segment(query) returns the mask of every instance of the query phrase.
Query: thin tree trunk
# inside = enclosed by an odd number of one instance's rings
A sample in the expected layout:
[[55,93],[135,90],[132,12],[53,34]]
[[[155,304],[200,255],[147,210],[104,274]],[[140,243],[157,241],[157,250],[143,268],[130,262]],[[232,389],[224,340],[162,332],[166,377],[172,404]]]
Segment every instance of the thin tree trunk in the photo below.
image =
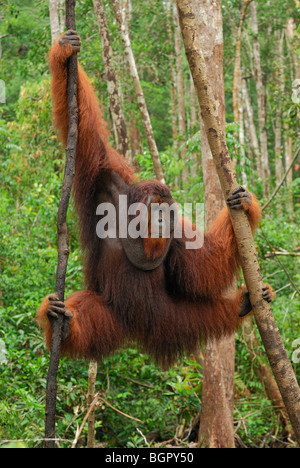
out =
[[300,61],[298,60],[297,49],[298,45],[299,47],[299,41],[298,39],[295,45],[295,41],[296,23],[295,18],[289,18],[286,25],[286,37],[287,41],[286,42],[291,64],[291,79],[293,80],[300,77]]
[[[97,361],[91,361],[89,367],[88,382],[87,405],[89,409],[95,397],[95,385],[97,374]],[[89,413],[88,422],[88,431],[87,444],[87,448],[95,448],[95,408]]]
[[[67,90],[68,102],[68,115],[69,125],[67,142],[65,170],[63,183],[58,211],[57,223],[58,243],[58,261],[56,275],[56,283],[55,290],[61,302],[64,302],[65,282],[68,258],[69,254],[68,243],[68,232],[66,220],[71,191],[75,170],[75,165],[78,130],[77,80],[78,74],[77,56],[73,55],[68,60],[67,66],[68,84]],[[55,444],[55,419],[57,388],[57,377],[61,347],[64,317],[60,314],[58,318],[54,323],[52,329],[51,350],[49,366],[47,377],[47,382],[45,418],[45,430],[46,448],[54,448]],[[75,0],[66,0],[66,21],[68,29],[75,29]]]
[[275,126],[275,133],[274,131],[275,137],[275,173],[276,183],[277,185],[280,181],[282,176],[283,170],[282,160],[281,143],[281,116],[282,115],[277,112],[276,111],[277,117],[276,115]]
[[[218,447],[229,448],[234,448],[233,409],[235,343],[234,336],[218,342],[216,341],[206,343],[205,352],[204,374],[202,390],[202,406],[200,418],[199,439],[200,446],[214,448]],[[209,80],[214,90],[214,97],[219,104],[218,109],[218,116],[225,133],[225,102],[223,72],[223,52],[222,15],[219,1],[205,0],[194,0],[195,11],[199,13],[198,18],[199,31],[208,71]],[[201,140],[202,160],[205,195],[206,230],[208,230],[224,205],[224,201],[221,188],[203,122],[201,122]]]
[[261,154],[263,174],[264,194],[267,195],[269,191],[270,172],[268,155],[266,119],[266,99],[263,82],[262,75],[260,57],[260,46],[258,36],[258,27],[256,5],[254,0],[250,3],[251,23],[253,34],[253,50],[255,74],[258,108],[260,143]]
[[[275,377],[297,439],[300,444],[300,390],[294,372],[283,343],[276,323],[274,319],[270,305],[262,299],[263,281],[259,266],[251,229],[247,216],[243,211],[230,210],[230,214],[237,241],[241,263],[255,318]],[[197,92],[203,120],[224,196],[227,198],[238,185],[223,131],[217,113],[218,105],[215,101],[207,74],[206,65],[201,48],[199,33],[191,0],[177,0],[180,22],[187,56]]]
[[178,99],[178,104],[179,130],[182,136],[184,136],[186,131],[185,116],[184,92],[183,81],[182,63],[181,54],[181,41],[180,28],[177,10],[176,4],[174,1],[173,8],[174,31],[175,41],[176,67],[177,80],[176,81],[177,85]]
[[[287,207],[291,218],[293,215],[294,210],[293,203],[293,193],[292,188],[293,176],[293,172],[294,171],[290,170],[287,176],[286,181],[286,186],[288,194],[288,196]],[[290,166],[293,158],[293,146],[292,139],[289,135],[285,135],[285,167],[286,171]]]
[[125,26],[128,31],[129,29],[129,24],[131,20],[132,14],[132,5],[131,0],[119,0],[120,6],[123,12],[123,17]]
[[[176,4],[176,1],[174,0],[173,7],[173,15],[174,29],[175,45],[176,67],[176,82],[178,105],[178,125],[180,137],[185,140],[186,131],[185,112],[184,90],[183,79],[182,63],[181,50],[181,41],[180,28]],[[184,162],[182,173],[182,181],[184,184],[188,183],[189,170],[188,166],[185,161],[186,151],[186,147],[181,140],[180,144],[181,148],[181,158]]]
[[153,163],[155,175],[160,182],[165,183],[164,176],[154,135],[143,91],[141,85],[135,60],[132,50],[131,43],[128,31],[126,27],[124,16],[124,12],[121,8],[118,0],[112,0],[112,3],[118,27],[124,47],[125,56],[129,66],[130,72],[141,114],[147,138],[149,148]]
[[[291,77],[292,81],[296,78],[300,78],[300,62],[297,55],[297,46],[299,46],[299,40],[295,41],[296,23],[294,18],[289,18],[287,22],[285,31],[287,48],[290,59],[290,63]],[[284,127],[285,131],[284,143],[285,163],[285,171],[289,167],[293,157],[292,150],[292,138],[288,134],[289,125],[285,123]],[[293,194],[292,189],[293,173],[291,170],[288,175],[286,180],[287,194],[287,208],[289,212],[291,219],[294,211],[293,202]]]
[[239,101],[240,77],[241,48],[241,41],[243,28],[246,16],[247,7],[252,0],[244,0],[242,6],[237,34],[236,41],[236,45],[235,64],[234,69],[233,92],[233,103],[234,121],[237,122],[239,121],[239,115],[240,117],[239,110],[240,106]]
[[65,16],[65,0],[58,0],[59,12],[60,33],[61,35],[65,30],[66,25]]
[[245,167],[245,135],[244,114],[244,109],[243,105],[244,99],[244,90],[242,85],[240,82],[240,91],[239,96],[240,94],[239,105],[239,142],[241,147],[240,152],[240,161],[243,185],[247,185],[247,177]]
[[112,120],[116,131],[118,151],[129,159],[130,157],[127,130],[124,117],[122,110],[121,103],[118,90],[116,73],[113,61],[113,53],[104,6],[102,0],[93,0],[94,7],[96,15],[102,44],[103,59],[109,96]]
[[276,111],[275,130],[275,165],[276,185],[280,182],[283,174],[282,153],[281,147],[282,133],[282,99],[284,92],[285,84],[284,80],[283,59],[283,48],[284,32],[277,31],[277,38],[278,42],[277,51],[277,59],[276,82],[277,80],[276,86],[278,91],[278,95]]
[[[245,150],[248,159],[251,163],[251,170],[248,177],[249,178],[249,182],[253,187],[255,183],[254,170],[256,163],[255,157],[254,154],[252,147],[252,143],[250,137],[250,130],[249,121],[246,109],[245,103],[245,99],[244,97],[243,106],[243,118],[244,122],[245,138],[245,146],[246,144]],[[244,84],[242,81],[242,89],[243,87],[244,88]],[[244,93],[244,89],[243,89],[243,93]]]
[[51,37],[52,43],[59,38],[61,33],[60,30],[59,16],[58,5],[58,0],[49,0],[49,11],[50,19]]
[[247,116],[248,117],[249,139],[256,163],[259,178],[262,182],[263,178],[263,174],[262,167],[261,158],[258,139],[254,122],[253,109],[251,104],[246,81],[245,78],[242,82],[244,102],[245,107]]
[[174,49],[174,43],[172,29],[172,23],[173,13],[172,15],[173,9],[172,0],[167,0],[166,4],[167,16],[167,20],[168,38],[171,52],[170,53],[170,79],[171,77],[170,85],[171,93],[172,123],[173,145],[175,159],[178,160],[178,142],[177,119],[177,109],[176,86],[176,75],[175,58],[172,52]]

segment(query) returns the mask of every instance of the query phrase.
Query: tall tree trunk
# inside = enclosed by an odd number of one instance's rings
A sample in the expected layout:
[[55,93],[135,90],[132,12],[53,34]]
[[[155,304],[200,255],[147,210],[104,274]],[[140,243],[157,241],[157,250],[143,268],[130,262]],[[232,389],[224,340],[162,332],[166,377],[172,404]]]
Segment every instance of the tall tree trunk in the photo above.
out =
[[[291,77],[292,81],[297,78],[300,78],[300,62],[298,59],[297,50],[296,50],[299,45],[299,40],[295,43],[296,22],[294,18],[289,18],[287,22],[285,31],[287,48],[290,59],[291,68]],[[292,138],[288,135],[289,125],[285,123],[284,127],[285,131],[284,141],[285,165],[285,171],[289,167],[293,157],[293,147]],[[294,209],[293,204],[293,194],[292,189],[293,173],[292,169],[288,174],[286,181],[287,193],[288,193],[287,206],[291,219],[292,218]]]
[[292,71],[291,76],[292,80],[297,79],[295,78],[300,78],[300,62],[298,59],[297,51],[297,47],[299,47],[299,40],[298,40],[295,45],[294,41],[296,28],[296,23],[295,18],[289,18],[286,25],[286,30],[287,48],[289,53],[291,64],[291,69]]
[[243,185],[247,185],[247,177],[245,167],[245,135],[244,114],[244,108],[243,104],[244,100],[244,89],[241,82],[239,86],[240,87],[240,91],[239,96],[240,94],[239,105],[239,142],[241,147],[240,152],[240,164],[241,168],[242,178]]
[[[178,105],[178,124],[180,137],[185,140],[186,131],[185,110],[184,92],[183,75],[182,67],[181,46],[181,38],[179,22],[177,10],[176,1],[174,0],[173,7],[174,34],[175,40],[176,71],[176,82]],[[182,181],[185,185],[188,181],[189,171],[188,165],[185,163],[182,170]],[[181,147],[181,159],[185,162],[186,151],[186,147],[181,139],[180,145]]]
[[58,0],[59,17],[60,29],[60,34],[62,34],[65,30],[66,26],[65,15],[65,0]]
[[260,56],[260,47],[258,35],[258,26],[256,4],[254,0],[250,3],[251,23],[253,35],[253,50],[255,74],[258,108],[260,142],[260,146],[262,163],[263,175],[264,192],[266,196],[269,191],[269,187],[270,173],[268,153],[267,138],[267,130],[266,126],[267,122],[266,115],[266,99],[262,75]]
[[108,90],[112,118],[116,131],[118,151],[127,158],[130,159],[130,154],[128,142],[127,130],[124,117],[122,110],[121,103],[118,90],[116,73],[113,61],[113,53],[107,21],[106,19],[104,6],[102,0],[93,0],[96,15],[100,34],[102,43],[103,60],[104,64]]
[[284,32],[278,31],[276,32],[277,40],[277,59],[276,82],[276,86],[278,93],[278,98],[276,101],[276,109],[275,132],[275,164],[276,186],[280,183],[283,173],[282,154],[282,113],[282,99],[284,92],[285,84],[284,80],[283,59],[283,48]]
[[[246,214],[242,211],[229,210],[230,215],[237,242],[240,259],[255,318],[275,377],[298,442],[300,444],[300,391],[294,371],[281,338],[279,331],[270,306],[262,297],[263,280],[259,266],[251,228]],[[180,22],[186,53],[193,77],[209,144],[217,170],[224,196],[227,197],[238,186],[227,145],[225,135],[218,117],[218,105],[215,100],[207,73],[205,60],[202,51],[199,33],[191,0],[177,0]]]
[[262,182],[263,178],[263,174],[262,167],[261,158],[258,139],[254,122],[254,117],[253,110],[250,99],[248,91],[246,79],[242,80],[242,84],[244,103],[248,120],[249,139],[256,164],[259,178]]
[[52,43],[59,38],[61,33],[60,30],[59,14],[58,9],[58,0],[49,0],[49,7],[50,21],[51,35]]
[[167,0],[166,4],[167,16],[167,21],[168,37],[170,48],[170,83],[171,95],[172,123],[173,145],[175,159],[178,160],[179,153],[178,152],[178,142],[177,119],[177,98],[176,87],[177,89],[176,80],[176,73],[175,58],[173,53],[174,49],[174,44],[172,28],[173,20],[173,9],[172,0]]
[[131,0],[120,0],[119,2],[122,9],[124,13],[124,17],[126,29],[129,30],[129,24],[131,20],[132,14],[132,4]]
[[125,12],[121,7],[118,0],[112,0],[112,3],[118,27],[124,47],[125,56],[129,66],[130,72],[142,118],[147,138],[149,148],[153,163],[155,175],[160,182],[165,183],[164,176],[154,135],[143,91],[141,85],[135,60],[132,50],[131,43],[124,16]]
[[[199,444],[211,448],[222,447],[230,448],[234,447],[233,415],[233,396],[235,345],[233,336],[219,342],[208,342],[205,349],[204,377],[202,391],[202,408],[200,417]],[[222,16],[220,2],[211,0],[194,0],[194,7],[198,14],[200,36],[208,70],[209,79],[214,91],[215,98],[218,103],[218,116],[225,133],[225,103],[223,73],[223,35]],[[210,227],[224,205],[223,195],[203,123],[201,123],[201,138],[202,160],[205,195],[206,231]]]
[[59,38],[61,34],[65,31],[65,0],[49,0],[49,15],[50,19],[51,37],[52,43]]
[[[288,211],[290,215],[290,218],[292,218],[294,210],[293,201],[293,193],[292,189],[293,175],[293,171],[291,170],[288,174],[286,180],[286,185],[288,194],[287,207]],[[285,152],[285,169],[286,171],[289,167],[292,161],[293,157],[293,146],[292,139],[287,133],[285,136],[285,142],[284,146]],[[288,129],[288,125],[287,123],[287,127]]]
[[243,4],[241,9],[240,16],[239,24],[237,32],[236,41],[236,45],[235,64],[234,69],[233,92],[233,103],[234,121],[238,123],[240,114],[239,111],[240,106],[239,101],[240,77],[241,48],[241,43],[242,33],[246,15],[247,8],[251,0],[243,0]]

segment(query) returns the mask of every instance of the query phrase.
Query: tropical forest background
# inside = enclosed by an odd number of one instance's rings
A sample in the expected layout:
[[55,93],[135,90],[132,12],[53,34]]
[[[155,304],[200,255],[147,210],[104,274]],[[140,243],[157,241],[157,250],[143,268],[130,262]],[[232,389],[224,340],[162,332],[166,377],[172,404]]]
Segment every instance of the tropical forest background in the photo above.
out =
[[[49,356],[34,318],[42,297],[53,291],[57,259],[56,236],[56,221],[64,164],[64,151],[52,123],[49,68],[47,57],[55,32],[50,10],[56,7],[59,33],[64,31],[63,1],[0,0],[0,344],[0,446],[40,447],[44,432],[45,391]],[[300,89],[300,47],[299,0],[252,0],[242,16],[245,1],[223,0],[221,4],[223,18],[225,109],[228,146],[236,164],[239,181],[255,193],[264,209],[262,223],[255,240],[264,279],[277,291],[273,311],[296,374],[300,380],[300,326],[299,268],[300,248],[300,159],[294,157],[299,147]],[[178,202],[204,201],[204,189],[201,159],[201,136],[198,105],[172,2],[152,0],[126,0],[122,2],[126,23],[165,178]],[[203,355],[189,356],[167,371],[159,370],[148,356],[132,348],[120,352],[98,364],[96,388],[102,395],[96,410],[96,443],[101,447],[142,447],[171,445],[190,446],[197,440],[203,378]],[[256,341],[249,341],[241,329],[236,335],[234,426],[237,445],[249,447],[289,447],[294,445],[293,435],[287,430],[266,391],[263,369],[268,365],[257,331]],[[105,0],[104,5],[110,35],[119,93],[129,141],[129,156],[143,178],[154,178],[153,165],[140,112],[111,1]],[[88,362],[63,360],[59,368],[57,433],[60,447],[69,447],[87,411]],[[112,120],[97,17],[92,0],[77,0],[76,5],[77,28],[82,40],[81,62],[94,85],[111,131],[112,143],[116,145],[116,131]],[[76,226],[76,216],[71,204],[68,215],[71,252],[68,265],[66,294],[82,288],[82,265]],[[85,425],[76,447],[86,447],[87,429]],[[240,78],[237,90],[234,78],[238,62]],[[241,59],[237,62],[238,43]],[[255,5],[256,18],[251,3]]]

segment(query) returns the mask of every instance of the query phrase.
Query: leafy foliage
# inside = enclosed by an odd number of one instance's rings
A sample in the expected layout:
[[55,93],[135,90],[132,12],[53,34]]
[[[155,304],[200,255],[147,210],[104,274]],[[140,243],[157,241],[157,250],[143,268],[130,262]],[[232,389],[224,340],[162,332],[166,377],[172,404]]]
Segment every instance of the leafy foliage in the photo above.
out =
[[[50,38],[47,0],[0,1],[1,13],[0,34],[1,38],[0,78],[6,82],[7,103],[0,106],[0,276],[0,441],[15,440],[5,447],[40,447],[44,431],[45,394],[48,357],[41,335],[35,323],[35,313],[43,296],[54,288],[57,257],[56,244],[56,219],[65,155],[52,125],[49,75],[46,57]],[[145,355],[134,349],[127,349],[104,361],[100,364],[96,385],[105,400],[121,411],[142,420],[141,424],[124,417],[103,403],[96,409],[97,440],[109,446],[136,447],[147,446],[144,435],[151,433],[160,441],[174,437],[177,426],[184,421],[189,425],[200,408],[202,381],[200,365],[189,359],[166,372],[161,372]],[[169,50],[164,2],[134,2],[130,25],[133,45],[167,181],[177,201],[202,201],[204,192],[201,166],[201,143],[198,128],[189,127],[186,134],[178,137],[179,146],[186,142],[189,182],[184,187],[180,181],[184,162],[175,158],[172,143],[172,127],[170,97]],[[295,208],[293,218],[283,209],[286,194],[283,189],[264,215],[263,223],[256,240],[264,277],[278,291],[273,310],[290,357],[296,350],[292,345],[299,337],[299,294],[295,293],[299,280],[299,255],[268,256],[272,249],[299,253],[299,178],[295,172],[293,185]],[[274,411],[265,397],[262,385],[253,371],[259,358],[252,363],[239,335],[237,340],[236,379],[237,394],[235,412],[239,435],[248,446],[256,446],[276,425]],[[83,361],[73,362],[62,360],[58,380],[58,407],[57,430],[61,447],[68,447],[86,411],[87,363]],[[101,45],[91,0],[77,2],[78,29],[83,39],[82,62],[92,80],[109,119],[109,108],[101,54]],[[124,98],[124,108],[127,121],[133,120],[141,136],[142,148],[137,158],[141,178],[154,178],[153,169],[129,74],[122,60],[122,46],[111,11],[107,9],[118,73]],[[259,2],[260,35],[265,73],[271,73],[276,54],[265,34],[272,34],[269,25],[282,28],[295,2],[275,0],[270,8],[268,2]],[[227,121],[232,122],[232,59],[234,52],[233,32],[238,22],[240,1],[222,1],[224,18],[225,64],[230,64],[225,73],[226,105]],[[66,294],[82,288],[82,269],[74,209],[71,204],[68,217],[71,253],[68,266]],[[294,139],[299,123],[299,102],[288,92],[283,96],[285,117],[289,125],[290,136]],[[236,155],[239,178],[241,173],[240,158],[241,148],[235,137],[236,124],[228,124],[227,140],[230,150]],[[271,106],[268,117],[269,146],[274,147],[272,121],[278,92],[269,79],[268,88]],[[245,159],[250,188],[260,196],[263,189],[250,159]],[[243,58],[246,63],[250,50],[243,50]],[[84,447],[86,431],[78,444]],[[251,90],[254,95],[254,83],[251,78]],[[183,73],[188,76],[186,64]],[[245,398],[246,390],[252,393]],[[299,365],[295,367],[299,377]]]

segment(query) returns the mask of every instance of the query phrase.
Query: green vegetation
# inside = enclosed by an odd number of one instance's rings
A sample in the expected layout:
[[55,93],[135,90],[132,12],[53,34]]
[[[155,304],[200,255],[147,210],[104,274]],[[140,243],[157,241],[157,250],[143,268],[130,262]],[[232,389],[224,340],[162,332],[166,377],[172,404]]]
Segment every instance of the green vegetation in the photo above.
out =
[[[44,433],[45,394],[48,357],[41,334],[35,322],[35,314],[42,298],[54,288],[57,256],[56,245],[56,220],[64,160],[64,152],[52,125],[49,75],[47,61],[47,51],[51,41],[47,1],[0,0],[1,34],[0,78],[6,83],[7,104],[0,104],[0,303],[0,446],[39,447]],[[178,426],[183,424],[187,429],[201,408],[201,367],[188,356],[184,362],[165,372],[156,367],[147,356],[134,349],[119,352],[99,365],[96,387],[113,407],[142,421],[132,421],[103,403],[96,410],[97,427],[96,441],[110,447],[146,447],[144,435],[154,432],[157,442],[172,439]],[[133,2],[133,16],[130,24],[134,51],[138,64],[166,177],[178,201],[203,201],[203,185],[201,167],[195,171],[192,165],[189,184],[184,187],[175,185],[173,181],[181,175],[182,164],[175,159],[173,151],[169,74],[169,49],[162,1]],[[300,179],[299,170],[294,170],[293,184],[294,210],[292,215],[285,209],[288,192],[282,189],[264,213],[262,225],[255,237],[264,278],[278,291],[273,310],[288,353],[292,357],[294,340],[300,338],[299,253]],[[277,417],[254,370],[261,358],[250,360],[240,331],[237,335],[235,423],[239,428],[237,434],[248,447],[272,443],[277,430]],[[73,362],[63,359],[59,368],[57,435],[61,440],[60,447],[69,447],[86,412],[88,362],[80,361]],[[272,8],[260,4],[262,59],[268,82],[268,128],[271,168],[274,175],[274,110],[278,98],[272,72],[276,56],[274,46],[270,46],[265,33],[271,23],[274,28],[283,26],[294,3],[272,0]],[[108,99],[101,56],[101,45],[91,0],[78,2],[77,15],[78,28],[83,40],[81,60],[94,83],[108,119]],[[224,17],[226,110],[228,124],[228,144],[238,157],[238,172],[240,147],[234,136],[235,128],[232,124],[232,76],[235,39],[230,26],[233,17],[238,24],[238,1],[222,2]],[[142,177],[153,177],[151,161],[130,80],[122,59],[118,71],[126,100],[124,104],[127,122],[134,118],[140,137],[141,151],[137,158]],[[71,205],[68,217],[71,253],[68,266],[66,294],[82,288],[82,268],[74,211]],[[289,125],[289,134],[295,142],[299,131],[299,102],[287,91],[282,97],[285,120]],[[262,185],[250,159],[246,159],[246,172],[249,177],[251,190],[262,199]],[[190,127],[187,131],[188,150],[200,160],[201,156],[199,131]],[[114,50],[122,57],[122,47],[110,11],[109,18]],[[269,256],[273,248],[289,255]],[[77,446],[84,447],[86,443],[84,430]],[[273,175],[270,184],[271,192],[276,187]],[[287,89],[291,88],[287,63]],[[295,363],[294,367],[300,380],[300,367]],[[188,76],[187,64],[183,72]],[[250,87],[255,92],[254,81]]]

